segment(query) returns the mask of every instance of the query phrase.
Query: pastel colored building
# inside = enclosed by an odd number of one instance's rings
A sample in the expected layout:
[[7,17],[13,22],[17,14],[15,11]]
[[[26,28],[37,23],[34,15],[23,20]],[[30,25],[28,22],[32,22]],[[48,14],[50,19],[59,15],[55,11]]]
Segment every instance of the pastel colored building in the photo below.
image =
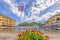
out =
[[60,13],[57,13],[57,14],[48,19],[44,24],[45,27],[48,27],[54,29],[55,28],[59,28],[60,26]]
[[1,14],[0,15],[0,26],[15,26],[16,25],[16,21],[8,17]]

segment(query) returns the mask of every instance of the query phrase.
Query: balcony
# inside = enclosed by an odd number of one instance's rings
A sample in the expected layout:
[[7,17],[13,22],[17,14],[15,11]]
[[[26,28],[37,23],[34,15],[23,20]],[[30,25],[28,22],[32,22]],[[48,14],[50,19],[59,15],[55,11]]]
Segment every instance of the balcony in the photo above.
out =
[[60,20],[57,20],[56,23],[57,26],[60,26]]

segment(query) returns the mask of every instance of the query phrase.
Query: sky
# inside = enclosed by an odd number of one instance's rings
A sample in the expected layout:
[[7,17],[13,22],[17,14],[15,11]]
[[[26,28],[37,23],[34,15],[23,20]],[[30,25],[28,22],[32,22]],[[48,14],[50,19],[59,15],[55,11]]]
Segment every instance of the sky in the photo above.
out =
[[[59,11],[60,13],[60,0],[0,0],[0,14],[2,14],[15,20],[16,20],[16,24],[19,24],[23,22],[34,22],[43,23],[51,17],[58,13]],[[20,8],[22,5],[23,7],[22,11],[21,12],[21,8]],[[20,10],[18,10],[19,8]]]

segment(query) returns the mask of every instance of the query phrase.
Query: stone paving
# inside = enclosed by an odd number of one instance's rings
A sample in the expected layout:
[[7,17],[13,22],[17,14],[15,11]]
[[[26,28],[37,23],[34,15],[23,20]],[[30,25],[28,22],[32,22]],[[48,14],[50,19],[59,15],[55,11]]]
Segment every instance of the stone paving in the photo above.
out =
[[[0,32],[0,40],[15,40],[17,37],[18,33],[14,33],[8,32]],[[50,36],[50,39],[48,40],[60,40],[60,32],[53,32],[47,31],[49,32],[45,32],[45,34]]]
[[45,32],[48,36],[49,34],[50,39],[48,40],[60,40],[60,32],[50,31],[46,32]]
[[0,40],[15,40],[17,37],[17,33],[10,33],[4,32],[0,32]]

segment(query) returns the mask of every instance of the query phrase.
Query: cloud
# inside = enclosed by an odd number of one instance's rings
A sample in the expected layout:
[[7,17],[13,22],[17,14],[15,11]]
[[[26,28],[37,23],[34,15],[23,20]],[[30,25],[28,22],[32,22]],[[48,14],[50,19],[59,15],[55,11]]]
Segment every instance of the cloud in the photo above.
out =
[[[24,22],[25,21],[29,22],[33,21],[38,22],[36,21],[48,20],[51,16],[55,15],[57,10],[53,12],[49,12],[45,14],[40,17],[39,16],[40,12],[43,10],[44,10],[50,6],[55,5],[53,4],[59,1],[60,0],[36,0],[34,3],[33,1],[31,8],[30,6],[31,9],[30,10],[31,14],[30,12],[27,17],[23,10],[22,12],[20,11],[18,11],[18,7],[16,6],[19,6],[18,3],[15,2],[11,0],[3,0],[6,2],[10,5],[10,8],[9,9],[20,18],[22,18],[20,19]],[[28,16],[31,15],[30,17]],[[59,9],[58,11],[60,11]]]
[[38,14],[42,11],[40,10],[43,10],[52,5],[58,1],[60,0],[36,0],[36,1],[32,3],[32,5],[31,10],[32,14]]
[[18,3],[14,2],[14,0],[3,0],[6,2],[10,5],[10,8],[9,8],[12,12],[18,16],[18,17],[23,18],[25,14],[24,12],[18,11],[18,7],[16,6],[19,6]]
[[46,21],[47,20],[53,16],[59,13],[60,13],[60,10],[56,10],[52,12],[49,12],[43,15],[35,21],[40,21],[41,23],[42,20]]
[[27,18],[25,21],[28,22],[40,22],[48,20],[48,19],[57,14],[60,13],[60,10],[56,10],[52,12],[49,12],[45,14],[40,17],[38,17],[35,15],[32,16]]
[[[45,14],[40,17],[39,16],[40,12],[43,10],[44,10],[50,6],[55,5],[53,4],[59,1],[60,0],[36,0],[36,1],[32,3],[31,10],[31,17],[27,18],[26,21],[35,21],[35,22],[39,21],[46,20],[55,14],[54,11],[52,15],[52,12],[49,11],[49,12]],[[36,15],[37,15],[37,16],[36,17]]]

